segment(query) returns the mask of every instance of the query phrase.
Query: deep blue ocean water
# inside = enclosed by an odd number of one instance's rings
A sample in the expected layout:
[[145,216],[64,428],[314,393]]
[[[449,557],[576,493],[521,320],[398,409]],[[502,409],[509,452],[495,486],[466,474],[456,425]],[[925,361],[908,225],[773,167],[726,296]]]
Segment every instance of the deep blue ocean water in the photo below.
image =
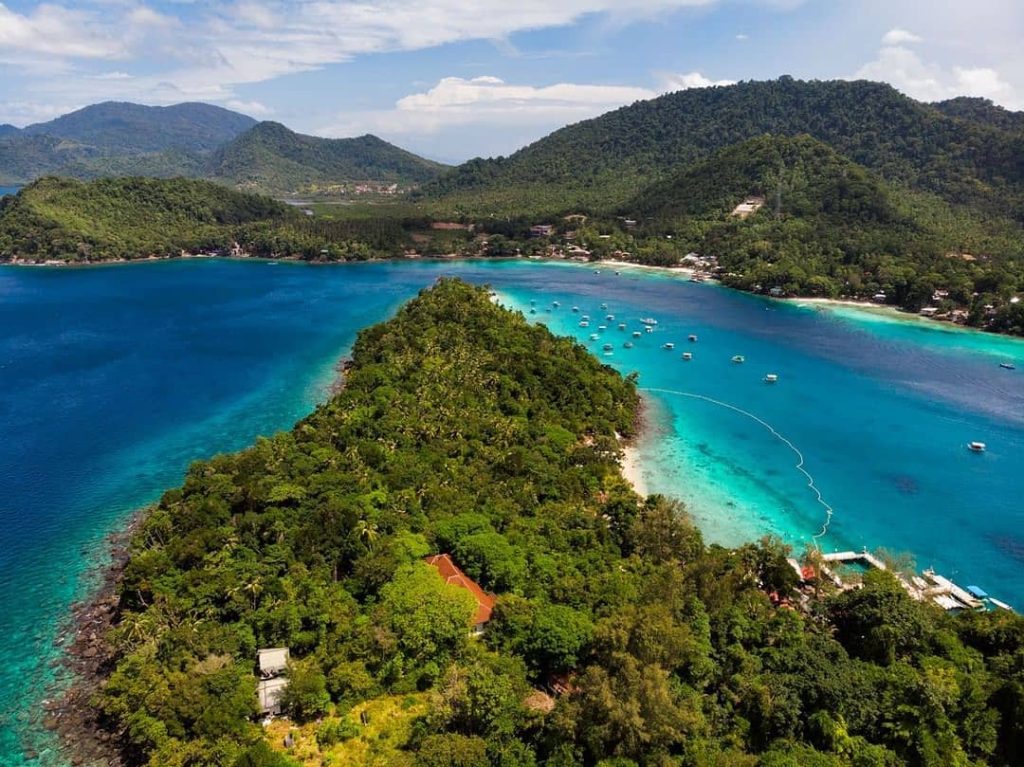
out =
[[[684,498],[710,540],[731,544],[773,531],[800,548],[825,523],[826,511],[795,467],[798,451],[834,516],[822,543],[825,550],[885,546],[1016,604],[1024,590],[1024,342],[847,310],[828,310],[774,302],[652,271],[530,262],[409,262],[335,266],[194,260],[74,269],[4,268],[0,272],[0,580],[6,602],[0,621],[7,651],[0,673],[0,764],[19,765],[25,744],[43,753],[42,764],[60,763],[39,727],[42,695],[58,674],[50,666],[69,603],[89,591],[91,566],[103,558],[104,538],[138,508],[179,482],[189,461],[249,444],[256,436],[288,427],[326,396],[337,360],[347,352],[359,328],[378,322],[442,273],[494,285],[502,300],[590,347],[624,372],[638,371],[649,401],[649,430],[639,449],[648,488]],[[657,332],[631,339],[645,316],[658,318]],[[977,438],[990,446],[983,456],[966,451],[966,442]],[[1015,359],[1020,371],[1002,371],[998,362]],[[780,376],[775,386],[762,382],[768,371]],[[591,316],[591,328],[577,326],[583,313]]]

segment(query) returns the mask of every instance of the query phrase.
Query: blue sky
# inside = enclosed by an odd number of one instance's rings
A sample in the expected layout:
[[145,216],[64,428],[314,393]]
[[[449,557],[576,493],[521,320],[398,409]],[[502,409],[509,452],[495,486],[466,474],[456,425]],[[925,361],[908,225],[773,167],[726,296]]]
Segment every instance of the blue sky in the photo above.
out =
[[21,125],[44,120],[88,104],[109,99],[155,104],[205,100],[316,135],[347,136],[373,133],[428,156],[449,161],[508,153],[558,127],[670,90],[789,74],[801,78],[867,78],[889,82],[912,97],[931,101],[958,95],[981,95],[1013,109],[1024,109],[1024,4],[1019,0],[518,0],[511,2],[443,0],[149,0],[56,0],[46,3],[0,0],[0,121]]

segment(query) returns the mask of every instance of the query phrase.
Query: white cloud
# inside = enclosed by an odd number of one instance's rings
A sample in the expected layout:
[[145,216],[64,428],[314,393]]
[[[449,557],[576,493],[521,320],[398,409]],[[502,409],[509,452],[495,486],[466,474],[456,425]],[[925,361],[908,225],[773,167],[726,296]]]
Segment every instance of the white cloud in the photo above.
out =
[[716,86],[726,86],[735,84],[735,81],[722,79],[723,80],[713,80],[703,75],[702,73],[694,71],[689,73],[671,74],[664,75],[662,79],[662,87],[664,91],[672,91],[711,87]]
[[889,46],[895,46],[922,42],[922,38],[902,28],[897,27],[888,31],[884,36],[882,40],[883,44]]
[[1021,94],[994,69],[989,67],[949,66],[926,60],[916,52],[902,46],[889,46],[881,49],[875,60],[864,65],[854,74],[854,78],[887,82],[906,94],[918,100],[929,102],[938,101],[960,96],[974,96],[988,98],[997,103],[1012,109],[1020,109],[1024,104]]
[[740,33],[734,36],[737,41],[743,42],[748,40],[750,36],[744,33]]
[[39,5],[30,14],[19,14],[0,2],[0,60],[9,63],[20,63],[21,57],[41,55],[65,58],[118,58],[125,56],[126,48],[113,29],[100,23],[87,13],[49,4]]
[[393,136],[433,134],[453,126],[476,125],[535,128],[540,133],[563,124],[593,117],[620,106],[656,96],[656,92],[647,88],[615,85],[564,83],[542,86],[511,84],[491,75],[472,78],[445,77],[429,89],[400,98],[393,109],[355,113],[347,112],[317,132],[332,136],[348,136],[371,131]]
[[273,113],[272,109],[258,101],[246,101],[235,99],[230,99],[224,103],[224,107],[256,117],[264,117]]

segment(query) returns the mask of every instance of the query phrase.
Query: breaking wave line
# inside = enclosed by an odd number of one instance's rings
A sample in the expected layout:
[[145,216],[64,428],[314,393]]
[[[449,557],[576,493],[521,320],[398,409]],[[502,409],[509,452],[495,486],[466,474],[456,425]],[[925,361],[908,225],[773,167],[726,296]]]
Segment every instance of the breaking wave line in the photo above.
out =
[[827,502],[818,488],[812,475],[804,468],[805,460],[801,451],[788,439],[767,422],[755,415],[734,405],[711,398],[703,395],[675,390],[650,387],[643,387],[644,391],[667,394],[699,400],[728,409],[749,418],[762,426],[792,451],[799,458],[795,468],[807,478],[808,488],[814,492],[817,501],[825,510],[826,516],[821,529],[817,534],[812,536],[812,540],[816,542],[827,534],[835,511]]

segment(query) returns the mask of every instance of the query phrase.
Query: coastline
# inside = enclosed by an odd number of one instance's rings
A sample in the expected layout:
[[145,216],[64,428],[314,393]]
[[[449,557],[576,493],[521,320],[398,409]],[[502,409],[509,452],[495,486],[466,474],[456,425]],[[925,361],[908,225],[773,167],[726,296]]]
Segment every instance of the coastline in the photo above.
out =
[[52,697],[42,700],[44,715],[41,726],[56,737],[58,749],[74,764],[101,764],[107,767],[122,767],[124,763],[116,735],[108,729],[93,701],[112,671],[114,664],[114,649],[107,639],[119,616],[118,587],[129,558],[131,540],[140,527],[147,511],[148,507],[135,511],[121,528],[107,537],[108,560],[99,566],[99,582],[92,592],[72,605],[66,627],[58,638],[69,637],[60,662],[69,675],[69,683]]
[[889,322],[909,325],[950,334],[960,334],[979,335],[992,338],[1001,338],[1024,343],[1024,338],[1008,334],[927,317],[890,305],[875,304],[869,301],[860,301],[852,299],[833,299],[817,297],[791,297],[773,298],[769,297],[769,300],[792,304],[797,306],[806,305],[821,311],[849,310],[859,315]]

